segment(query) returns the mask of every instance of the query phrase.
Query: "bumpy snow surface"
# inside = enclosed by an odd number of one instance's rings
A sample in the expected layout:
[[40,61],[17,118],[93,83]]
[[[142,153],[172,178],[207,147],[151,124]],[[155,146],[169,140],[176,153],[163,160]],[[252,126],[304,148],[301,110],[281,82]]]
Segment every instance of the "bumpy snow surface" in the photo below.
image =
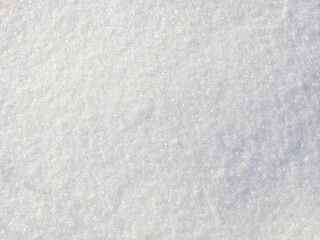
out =
[[0,0],[0,239],[59,239],[156,240],[160,239],[185,240],[250,240],[314,240],[320,238],[320,0],[104,0]]

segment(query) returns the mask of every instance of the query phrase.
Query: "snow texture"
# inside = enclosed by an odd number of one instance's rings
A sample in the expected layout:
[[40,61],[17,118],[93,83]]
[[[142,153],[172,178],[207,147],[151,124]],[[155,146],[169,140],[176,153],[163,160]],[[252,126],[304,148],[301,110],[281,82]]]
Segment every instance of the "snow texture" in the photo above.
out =
[[0,5],[0,239],[65,239],[150,240],[154,239],[191,240],[231,239],[240,240],[320,240],[320,0],[119,0],[1,0]]

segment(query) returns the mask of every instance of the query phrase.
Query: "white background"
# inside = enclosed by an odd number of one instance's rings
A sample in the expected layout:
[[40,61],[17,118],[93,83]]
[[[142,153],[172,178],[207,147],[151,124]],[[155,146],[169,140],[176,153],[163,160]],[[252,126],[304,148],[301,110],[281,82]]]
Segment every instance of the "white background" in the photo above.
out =
[[0,239],[102,239],[115,240],[136,239],[209,240],[213,239],[316,240],[320,235],[320,170],[320,5],[318,0],[131,0],[1,0],[0,5]]

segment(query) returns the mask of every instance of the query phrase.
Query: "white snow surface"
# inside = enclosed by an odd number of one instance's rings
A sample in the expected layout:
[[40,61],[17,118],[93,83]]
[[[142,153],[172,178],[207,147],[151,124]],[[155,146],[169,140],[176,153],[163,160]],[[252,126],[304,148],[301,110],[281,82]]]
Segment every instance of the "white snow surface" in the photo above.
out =
[[67,239],[148,240],[157,239],[188,240],[234,239],[246,240],[320,240],[320,0],[114,0],[0,0],[0,239]]

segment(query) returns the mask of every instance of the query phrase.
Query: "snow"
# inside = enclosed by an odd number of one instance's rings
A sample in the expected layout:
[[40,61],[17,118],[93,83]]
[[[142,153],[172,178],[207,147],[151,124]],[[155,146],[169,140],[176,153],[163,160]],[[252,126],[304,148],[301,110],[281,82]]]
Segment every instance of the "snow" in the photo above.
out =
[[158,0],[154,1],[134,0],[58,0],[54,1],[18,0],[1,0],[0,8],[0,239],[106,239],[110,240],[141,239],[162,239],[201,240],[218,239],[303,240],[320,239],[320,5],[318,0],[196,0]]

